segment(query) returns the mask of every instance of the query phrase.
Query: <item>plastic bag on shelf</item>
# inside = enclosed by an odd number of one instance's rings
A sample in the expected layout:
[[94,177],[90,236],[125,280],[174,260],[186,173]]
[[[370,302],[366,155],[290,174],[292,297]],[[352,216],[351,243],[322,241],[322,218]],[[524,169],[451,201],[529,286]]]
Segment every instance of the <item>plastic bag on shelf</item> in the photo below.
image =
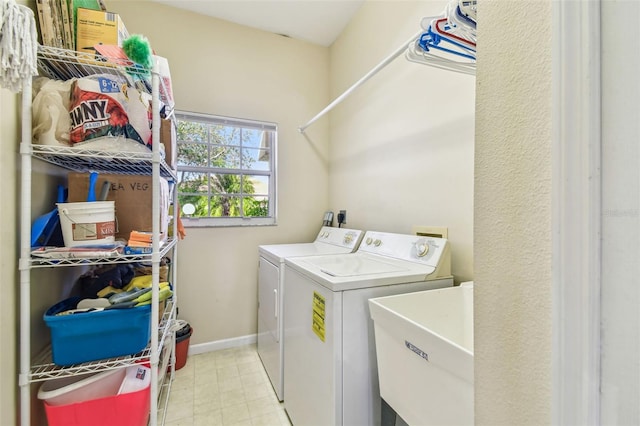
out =
[[32,105],[32,119],[33,127],[32,132],[34,143],[46,145],[55,145],[68,146],[69,144],[71,122],[69,114],[70,88],[73,80],[63,81],[54,80],[44,77],[34,79],[33,90],[34,95]]

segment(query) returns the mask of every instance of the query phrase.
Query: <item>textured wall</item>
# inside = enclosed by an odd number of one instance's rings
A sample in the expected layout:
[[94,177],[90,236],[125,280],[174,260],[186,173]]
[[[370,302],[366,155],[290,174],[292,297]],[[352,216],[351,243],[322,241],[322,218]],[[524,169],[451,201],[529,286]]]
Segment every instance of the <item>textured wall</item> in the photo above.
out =
[[475,401],[476,425],[534,425],[549,424],[551,420],[551,212],[551,1],[521,1],[517,2],[483,1],[479,7],[476,115],[475,194],[474,198],[475,320]]

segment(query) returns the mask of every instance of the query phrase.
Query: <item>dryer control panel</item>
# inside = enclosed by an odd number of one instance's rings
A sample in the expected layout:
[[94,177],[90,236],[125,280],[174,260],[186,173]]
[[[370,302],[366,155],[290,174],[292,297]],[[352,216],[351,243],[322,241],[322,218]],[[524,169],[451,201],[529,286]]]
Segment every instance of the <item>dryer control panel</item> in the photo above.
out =
[[362,238],[364,231],[345,228],[339,228],[323,226],[317,236],[315,242],[324,243],[354,249],[358,247]]

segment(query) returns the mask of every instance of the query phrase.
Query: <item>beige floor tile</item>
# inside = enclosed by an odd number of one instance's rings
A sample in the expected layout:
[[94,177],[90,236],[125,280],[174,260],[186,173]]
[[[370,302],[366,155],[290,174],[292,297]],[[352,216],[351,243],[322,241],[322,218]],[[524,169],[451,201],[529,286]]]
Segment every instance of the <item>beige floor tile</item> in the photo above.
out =
[[240,377],[239,371],[237,366],[235,364],[222,367],[217,368],[217,375],[218,381],[232,378],[236,378]]
[[222,418],[222,412],[219,408],[218,410],[211,410],[201,413],[194,415],[194,426],[220,426],[224,425]]
[[257,417],[253,417],[251,420],[253,426],[276,426],[281,425],[281,418],[278,412],[274,411],[275,412],[270,412]]
[[260,372],[264,369],[260,361],[256,362],[257,361],[249,361],[247,362],[241,362],[237,363],[237,367],[240,375],[244,375],[249,374]]
[[249,411],[252,418],[261,416],[269,413],[273,413],[277,414],[277,411],[281,408],[276,404],[271,396],[267,396],[262,398],[251,401],[247,403],[248,405]]
[[234,390],[220,393],[221,402],[223,407],[227,407],[236,405],[242,403],[246,401],[245,395],[243,390]]
[[194,416],[199,416],[214,411],[221,411],[222,405],[219,400],[212,400],[210,401],[204,401],[194,402]]
[[215,364],[218,356],[216,351],[211,352],[207,352],[195,355],[189,356],[187,361],[195,364],[195,368],[199,368],[203,364]]
[[244,389],[245,398],[248,402],[256,399],[260,399],[267,396],[273,396],[273,399],[276,400],[275,393],[271,385],[263,385],[265,386],[249,387]]
[[242,403],[236,405],[224,407],[222,409],[222,417],[224,424],[232,424],[251,419],[250,413],[248,407],[246,403]]
[[241,376],[240,377],[243,387],[247,388],[248,387],[255,387],[267,385],[269,383],[263,374],[259,372],[253,373]]
[[194,374],[196,379],[197,379],[205,375],[205,376],[211,374],[211,373],[216,374],[218,368],[223,367],[219,363],[214,360],[210,362],[203,363],[199,363],[196,367],[197,374]]
[[239,376],[233,377],[226,379],[218,379],[218,387],[221,392],[225,392],[233,390],[243,390],[243,382]]
[[217,399],[219,401],[221,392],[217,383],[208,383],[204,385],[195,386],[194,391],[194,401]]
[[175,398],[171,394],[169,401],[169,405],[167,413],[166,420],[168,422],[179,420],[192,419],[193,417],[193,401],[187,400],[182,400]]
[[252,423],[250,419],[246,419],[241,421],[228,423],[224,423],[224,426],[252,426]]
[[[166,426],[194,426],[194,419],[190,417],[188,418],[181,419],[170,421],[168,421],[163,424]],[[161,421],[161,420],[159,417],[158,422],[159,425]]]
[[256,344],[189,356],[186,366],[177,371],[172,387],[166,421],[166,426],[251,426],[291,426],[282,404],[278,401],[257,353]]

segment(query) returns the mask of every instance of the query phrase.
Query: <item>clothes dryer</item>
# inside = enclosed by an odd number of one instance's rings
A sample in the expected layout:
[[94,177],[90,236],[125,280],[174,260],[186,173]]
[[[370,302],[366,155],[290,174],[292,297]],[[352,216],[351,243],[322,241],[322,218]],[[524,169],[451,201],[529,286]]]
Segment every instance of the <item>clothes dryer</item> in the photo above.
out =
[[258,327],[257,347],[259,356],[264,366],[277,396],[280,401],[284,399],[283,378],[284,371],[283,346],[283,296],[284,262],[287,257],[351,253],[356,250],[365,232],[359,230],[322,226],[314,242],[306,243],[263,245],[259,246]]
[[381,424],[381,400],[379,392],[373,323],[369,314],[368,299],[376,297],[454,286],[450,270],[450,253],[448,241],[444,239],[368,231],[357,251],[348,255],[337,254],[308,257],[286,258],[284,273],[284,387],[288,391],[283,405],[295,426],[318,425],[368,426]]

